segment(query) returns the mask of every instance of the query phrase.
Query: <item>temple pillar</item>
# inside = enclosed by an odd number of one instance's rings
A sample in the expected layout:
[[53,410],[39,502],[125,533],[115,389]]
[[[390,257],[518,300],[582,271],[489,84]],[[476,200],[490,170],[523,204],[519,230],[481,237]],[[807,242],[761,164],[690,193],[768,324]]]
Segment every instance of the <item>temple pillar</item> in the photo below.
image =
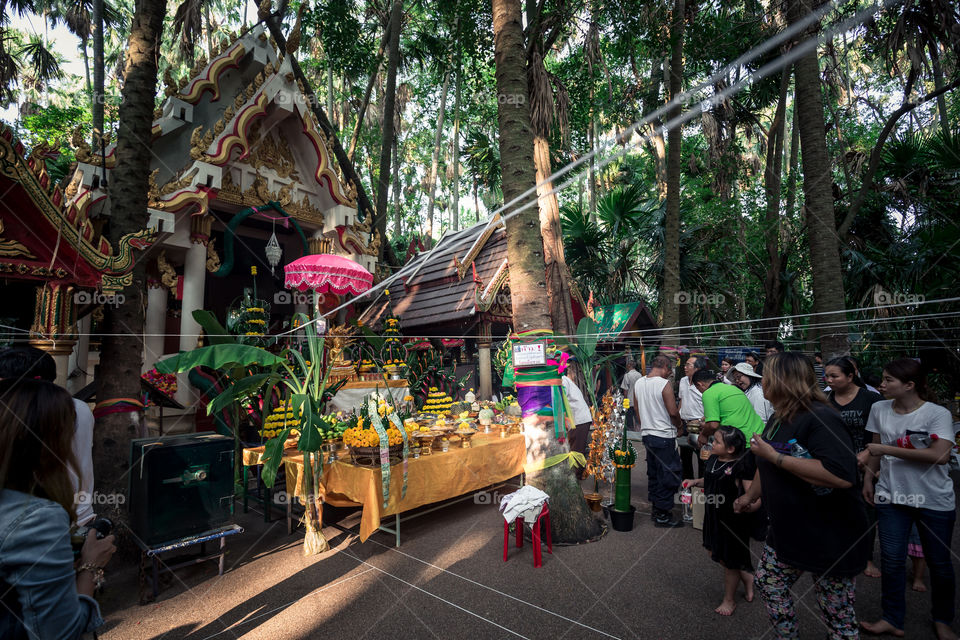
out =
[[166,321],[168,297],[168,289],[160,281],[148,278],[147,305],[144,326],[144,354],[143,373],[155,367],[156,361],[164,355],[164,335],[166,331]]
[[[184,261],[184,275],[182,291],[182,308],[180,330],[180,351],[188,351],[197,347],[201,332],[201,327],[193,317],[193,311],[202,309],[204,301],[207,253],[212,217],[207,215],[191,216],[191,242]],[[178,374],[176,400],[185,406],[194,404],[194,394],[189,383],[188,376],[186,372]]]
[[482,321],[479,326],[479,330],[477,339],[478,343],[478,376],[479,384],[478,388],[481,400],[490,400],[493,392],[492,385],[491,335],[491,327],[489,322]]
[[66,387],[70,357],[77,342],[76,313],[73,296],[74,292],[73,285],[67,282],[52,281],[38,287],[36,293],[34,321],[30,331],[30,344],[46,351],[55,359],[57,370],[56,384]]

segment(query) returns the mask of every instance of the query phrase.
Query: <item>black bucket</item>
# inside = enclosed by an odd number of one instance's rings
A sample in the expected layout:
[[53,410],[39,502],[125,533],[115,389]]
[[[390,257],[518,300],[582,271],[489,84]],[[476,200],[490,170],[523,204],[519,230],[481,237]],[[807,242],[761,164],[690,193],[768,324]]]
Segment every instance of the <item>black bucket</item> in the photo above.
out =
[[636,507],[631,504],[629,512],[619,511],[611,507],[608,511],[613,529],[617,531],[632,531],[635,517]]

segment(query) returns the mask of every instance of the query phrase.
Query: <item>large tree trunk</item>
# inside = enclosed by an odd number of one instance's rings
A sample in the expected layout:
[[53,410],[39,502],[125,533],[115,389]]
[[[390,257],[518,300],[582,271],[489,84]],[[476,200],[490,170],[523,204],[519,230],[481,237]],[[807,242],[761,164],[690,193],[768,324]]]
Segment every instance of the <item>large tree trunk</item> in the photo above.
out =
[[[817,54],[815,50],[794,62],[796,103],[800,140],[802,148],[803,190],[805,201],[806,220],[813,285],[813,324],[829,323],[834,326],[816,332],[825,361],[849,352],[848,333],[845,324],[845,302],[836,221],[833,202],[831,165],[826,144],[823,100]],[[809,7],[801,0],[792,0],[790,19],[795,23],[809,13]],[[815,25],[804,32],[803,39],[816,36],[819,25]]]
[[453,176],[451,186],[452,197],[451,214],[452,231],[459,231],[459,212],[460,170],[459,151],[460,137],[459,139],[462,77],[462,72],[459,51],[457,57],[457,72],[455,90],[454,119],[452,137],[452,154]]
[[385,50],[390,38],[390,29],[389,24],[384,32],[367,85],[362,103],[358,114],[358,118],[352,134],[347,155],[348,158],[352,163],[361,131],[366,111],[369,105],[372,93],[380,68]]
[[[510,202],[536,186],[536,178],[533,157],[533,136],[531,131],[526,74],[526,60],[519,0],[492,0],[492,7],[498,101],[499,140],[504,201]],[[543,245],[536,210],[528,208],[506,219],[507,245],[514,326],[516,331],[551,330],[551,322],[544,278]],[[574,542],[587,540],[599,534],[600,526],[592,516],[571,468],[565,463],[527,474],[527,482],[550,494],[551,522],[554,539],[560,542]],[[540,466],[546,458],[566,451],[567,447],[554,438],[552,423],[534,415],[524,418],[528,466]],[[514,204],[507,215],[511,215],[519,206]]]
[[104,133],[105,64],[104,59],[104,41],[103,22],[104,0],[93,0],[92,5],[91,32],[93,43],[93,83],[92,106],[92,122],[93,134],[91,149],[95,152],[99,151],[101,138]]
[[384,95],[384,108],[382,116],[383,128],[377,189],[376,212],[374,219],[374,227],[381,235],[381,258],[385,248],[390,246],[386,239],[388,193],[391,173],[391,160],[395,127],[394,116],[396,100],[396,82],[400,56],[399,47],[402,10],[402,0],[393,0],[390,18],[390,26],[391,34],[388,47],[388,61],[386,83]]
[[[335,157],[344,175],[344,180],[353,182],[358,192],[357,202],[358,214],[364,217],[373,215],[374,210],[362,181],[352,161],[348,156],[341,143],[336,130],[331,124],[314,91],[311,84],[299,64],[295,56],[291,54],[290,58],[294,76],[303,83],[311,109],[318,121],[320,127],[331,141]],[[280,20],[274,15],[265,20],[271,34],[281,50],[286,50],[286,38],[282,30]],[[398,265],[390,243],[384,238],[380,245],[381,254],[380,259],[392,265]]]
[[786,105],[790,78],[790,69],[786,68],[782,73],[779,99],[773,122],[767,139],[764,178],[764,188],[766,199],[765,224],[764,232],[768,263],[764,281],[764,301],[760,325],[761,333],[766,340],[776,340],[779,321],[773,318],[781,315],[784,296],[781,277],[783,269],[780,244],[782,222],[780,213]]
[[[668,345],[676,334],[676,328],[679,323],[680,283],[680,190],[682,127],[675,123],[668,132],[667,171],[667,188],[664,239],[664,274],[661,295],[662,325],[665,330],[665,340]],[[669,88],[671,100],[675,99],[682,90],[683,55],[684,0],[675,0],[672,17],[671,32],[671,55]],[[681,105],[677,103],[668,111],[667,121],[676,120],[681,114]]]
[[436,188],[439,160],[443,137],[443,128],[450,75],[449,67],[444,73],[444,78],[441,91],[441,95],[436,122],[436,129],[429,178],[427,216],[427,238],[428,248],[433,244],[433,226]]
[[[122,171],[114,171],[109,185],[111,214],[106,236],[115,250],[123,236],[146,228],[148,219],[147,200],[151,153],[150,143],[158,69],[157,62],[165,12],[165,0],[139,0],[136,5],[128,41],[120,110],[116,151],[117,162]],[[123,289],[122,304],[105,306],[105,334],[102,341],[97,397],[100,402],[116,398],[139,398],[142,363],[142,342],[145,281],[145,261],[137,259],[132,274],[132,283]],[[140,412],[111,413],[98,419],[95,431],[94,454],[97,483],[100,493],[125,493],[131,439],[139,435],[142,416]],[[125,519],[125,511],[119,510],[109,516]]]
[[399,165],[399,141],[401,133],[401,123],[398,118],[396,135],[394,136],[392,148],[393,160],[393,183],[392,192],[393,204],[394,226],[394,236],[399,237],[402,233],[402,221],[401,200],[402,186],[401,188]]
[[548,139],[544,136],[536,135],[534,139],[534,152],[541,233],[543,240],[547,290],[551,317],[554,330],[558,335],[573,335],[575,331],[574,321],[571,304],[571,290],[565,258],[557,197],[553,190],[553,184],[550,178],[552,172]]

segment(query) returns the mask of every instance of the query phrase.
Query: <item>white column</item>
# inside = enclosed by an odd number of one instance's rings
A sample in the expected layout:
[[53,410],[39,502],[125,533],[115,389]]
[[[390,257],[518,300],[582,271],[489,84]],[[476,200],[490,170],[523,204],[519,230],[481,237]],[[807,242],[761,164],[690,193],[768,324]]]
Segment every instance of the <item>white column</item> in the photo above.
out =
[[144,354],[143,373],[153,368],[156,362],[164,353],[164,334],[166,330],[166,321],[168,297],[168,289],[159,282],[148,281],[147,304],[144,327]]
[[[203,308],[206,268],[206,247],[203,242],[194,240],[187,251],[184,266],[184,276],[182,298],[182,311],[180,329],[180,351],[188,351],[196,348],[201,326],[193,319],[193,311]],[[178,374],[178,387],[176,398],[183,406],[193,405],[194,399],[186,373]]]
[[478,364],[479,390],[480,398],[484,400],[489,400],[492,396],[492,369],[490,343],[480,343],[478,346]]

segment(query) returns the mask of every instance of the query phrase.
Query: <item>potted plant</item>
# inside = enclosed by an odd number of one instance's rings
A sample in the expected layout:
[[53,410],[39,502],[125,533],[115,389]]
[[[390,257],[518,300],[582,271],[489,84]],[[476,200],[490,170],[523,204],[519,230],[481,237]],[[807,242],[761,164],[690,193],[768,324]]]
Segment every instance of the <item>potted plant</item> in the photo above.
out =
[[[637,454],[632,444],[627,437],[627,431],[624,427],[618,442],[610,446],[608,454],[615,467],[614,482],[614,503],[610,510],[611,526],[618,531],[632,531],[636,508],[631,503],[631,470],[636,465]],[[616,406],[614,412],[622,426],[622,414]],[[622,408],[629,409],[629,400],[623,400]]]

